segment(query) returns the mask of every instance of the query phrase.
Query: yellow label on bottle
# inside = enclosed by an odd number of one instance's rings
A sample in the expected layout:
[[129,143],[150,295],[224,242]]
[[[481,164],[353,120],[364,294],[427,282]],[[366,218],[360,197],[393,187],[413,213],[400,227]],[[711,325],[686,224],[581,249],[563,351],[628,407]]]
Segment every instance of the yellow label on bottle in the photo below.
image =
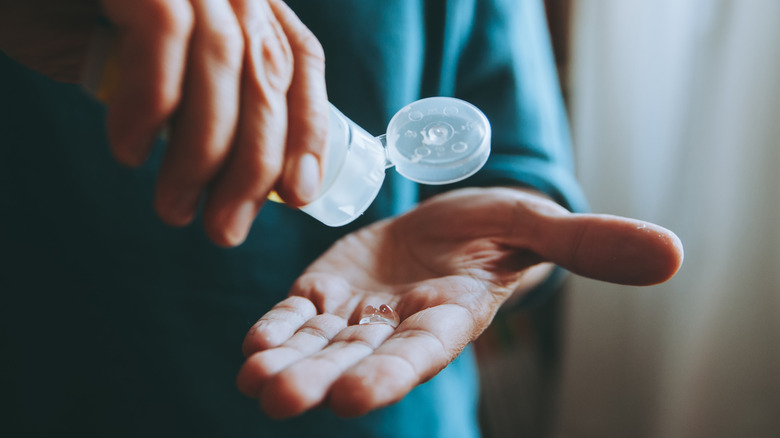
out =
[[274,190],[269,193],[267,197],[268,200],[277,203],[284,203],[283,199],[279,196],[277,192]]

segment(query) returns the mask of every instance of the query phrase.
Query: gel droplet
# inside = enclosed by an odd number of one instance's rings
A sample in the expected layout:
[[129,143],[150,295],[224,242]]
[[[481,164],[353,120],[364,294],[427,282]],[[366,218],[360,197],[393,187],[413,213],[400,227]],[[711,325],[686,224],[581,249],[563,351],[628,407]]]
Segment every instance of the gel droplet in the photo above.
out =
[[422,119],[423,118],[423,114],[419,111],[414,111],[408,114],[409,119],[413,121],[418,121]]
[[380,323],[389,325],[396,328],[400,322],[400,318],[394,310],[385,304],[382,304],[378,309],[373,306],[369,305],[366,306],[361,313],[361,317],[359,323],[361,325],[372,324],[376,324]]

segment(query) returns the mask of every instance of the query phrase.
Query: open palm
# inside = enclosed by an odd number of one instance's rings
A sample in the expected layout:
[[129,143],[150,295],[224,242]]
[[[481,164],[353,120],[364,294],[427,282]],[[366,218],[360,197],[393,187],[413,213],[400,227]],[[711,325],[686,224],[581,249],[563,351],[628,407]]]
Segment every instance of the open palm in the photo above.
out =
[[[380,222],[343,238],[311,265],[292,288],[289,298],[278,304],[255,324],[246,337],[244,351],[248,358],[238,377],[239,388],[248,395],[259,398],[264,410],[273,417],[288,417],[325,403],[340,415],[358,415],[396,401],[441,370],[486,328],[499,308],[512,294],[533,288],[553,262],[581,275],[607,281],[641,285],[659,283],[674,275],[682,260],[682,247],[673,233],[652,224],[613,216],[571,214],[553,202],[535,194],[514,189],[461,189],[432,199],[406,215]],[[364,307],[385,304],[397,310],[402,323],[396,328],[386,324],[357,325]]]

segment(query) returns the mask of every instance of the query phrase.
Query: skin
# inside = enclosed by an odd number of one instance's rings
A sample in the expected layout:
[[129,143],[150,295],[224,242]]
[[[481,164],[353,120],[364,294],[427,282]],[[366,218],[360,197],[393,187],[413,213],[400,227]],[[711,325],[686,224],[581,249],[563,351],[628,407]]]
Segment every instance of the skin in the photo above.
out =
[[[433,198],[404,216],[383,221],[344,237],[309,267],[292,288],[289,296],[261,318],[247,334],[243,348],[247,359],[236,380],[240,391],[257,399],[269,415],[283,419],[324,404],[343,416],[359,415],[402,399],[412,388],[436,375],[485,329],[504,302],[537,286],[555,263],[583,276],[624,284],[645,285],[666,281],[682,264],[682,246],[674,233],[652,224],[613,216],[572,214],[537,193],[506,188],[458,190]],[[107,17],[118,31],[120,84],[108,105],[108,132],[115,158],[130,167],[142,164],[162,127],[169,128],[169,144],[159,173],[155,205],[161,219],[174,227],[191,223],[198,203],[204,202],[204,223],[211,240],[222,246],[241,244],[269,192],[275,188],[290,206],[304,205],[314,197],[320,184],[328,123],[322,47],[308,30],[280,0],[0,0],[0,49],[23,64],[59,81],[79,82],[98,18]],[[401,322],[397,329],[385,324],[355,325],[366,305],[388,304],[399,312]]]
[[281,0],[24,0],[1,0],[0,5],[0,48],[19,62],[53,79],[79,83],[98,20],[103,15],[115,26],[119,43],[117,64],[120,74],[118,89],[108,103],[108,136],[117,161],[133,168],[142,165],[161,130],[168,127],[169,141],[157,181],[155,204],[159,217],[171,226],[183,226],[192,222],[199,202],[204,202],[203,218],[208,235],[217,245],[234,246],[244,241],[252,222],[272,189],[294,208],[311,202],[319,190],[327,147],[328,109],[324,75],[324,54],[319,42]]
[[[682,244],[673,233],[654,224],[614,216],[570,213],[557,204],[533,192],[504,188],[458,190],[435,197],[403,216],[382,221],[342,238],[306,270],[290,291],[290,296],[264,315],[249,331],[242,347],[247,358],[237,378],[238,388],[248,396],[258,398],[263,411],[276,418],[291,417],[324,404],[341,416],[357,416],[400,400],[413,388],[436,375],[485,330],[500,307],[517,291],[522,294],[536,286],[552,262],[574,273],[599,280],[632,285],[650,285],[668,280],[679,269],[683,258]],[[384,303],[397,310],[402,321],[396,329],[386,324],[356,325],[365,305],[377,307]]]

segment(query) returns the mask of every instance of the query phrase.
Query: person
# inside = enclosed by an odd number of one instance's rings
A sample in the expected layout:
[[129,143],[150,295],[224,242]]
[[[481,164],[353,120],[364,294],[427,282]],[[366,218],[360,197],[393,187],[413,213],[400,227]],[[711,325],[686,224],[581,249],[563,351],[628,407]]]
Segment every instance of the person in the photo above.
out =
[[[683,258],[679,239],[664,228],[631,219],[579,213],[586,207],[573,175],[565,116],[556,83],[541,1],[478,1],[322,2],[263,0],[173,0],[62,2],[3,2],[0,42],[0,106],[3,267],[2,283],[3,397],[11,402],[2,414],[5,427],[16,435],[142,436],[478,436],[476,370],[468,345],[484,330],[497,310],[512,299],[537,299],[550,291],[552,264],[589,277],[628,284],[653,284],[673,276]],[[432,95],[454,95],[481,107],[493,124],[493,152],[484,169],[465,182],[439,188],[419,186],[390,172],[373,206],[357,222],[341,228],[328,228],[294,208],[311,200],[319,189],[327,126],[327,98],[369,132],[381,133],[391,114],[413,100]],[[119,32],[117,89],[106,108],[73,83],[86,62],[91,34],[103,15]],[[356,324],[363,307],[384,304],[398,310],[401,325]],[[275,189],[289,205],[262,202]],[[169,127],[168,141],[156,137],[163,125]]]

